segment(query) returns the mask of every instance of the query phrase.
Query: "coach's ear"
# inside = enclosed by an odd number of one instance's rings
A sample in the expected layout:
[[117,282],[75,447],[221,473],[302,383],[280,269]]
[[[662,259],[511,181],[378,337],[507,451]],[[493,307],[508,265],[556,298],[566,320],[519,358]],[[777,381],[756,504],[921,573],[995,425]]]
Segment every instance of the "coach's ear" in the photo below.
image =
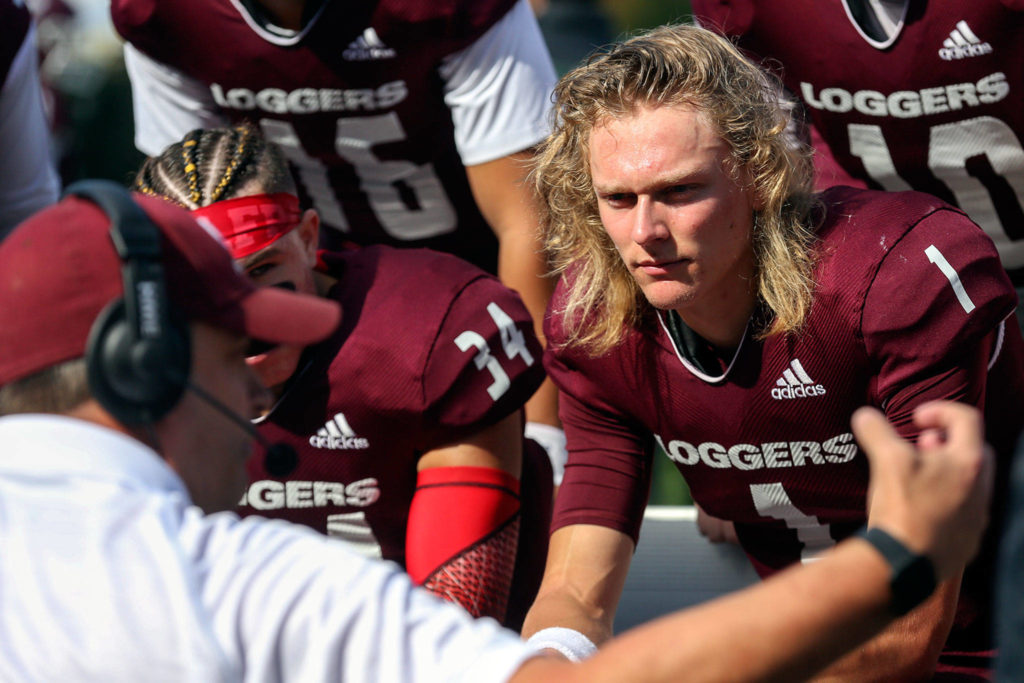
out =
[[316,260],[316,255],[319,244],[319,216],[315,209],[306,209],[303,214],[299,224],[296,229],[302,242],[304,254],[308,263],[311,268],[315,266]]

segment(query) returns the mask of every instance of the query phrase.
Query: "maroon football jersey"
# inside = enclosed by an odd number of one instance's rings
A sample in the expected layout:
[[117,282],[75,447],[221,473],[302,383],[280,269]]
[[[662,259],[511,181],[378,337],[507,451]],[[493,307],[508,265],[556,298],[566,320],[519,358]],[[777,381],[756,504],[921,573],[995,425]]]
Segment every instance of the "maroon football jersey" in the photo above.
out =
[[522,407],[543,379],[541,349],[533,333],[531,318],[516,294],[480,270],[451,256],[426,250],[398,250],[383,246],[323,255],[329,272],[339,280],[329,294],[342,304],[343,321],[335,336],[307,350],[281,398],[257,428],[270,442],[291,444],[299,454],[298,467],[284,481],[267,475],[261,450],[249,461],[250,484],[239,512],[291,520],[346,540],[367,553],[404,564],[406,521],[416,482],[418,459],[422,454],[496,422]]
[[[247,11],[231,0],[113,0],[113,22],[123,38],[150,57],[206,85],[220,110],[234,122],[257,121],[265,135],[283,149],[292,165],[305,202],[317,208],[323,221],[354,242],[426,246],[458,255],[493,272],[496,265],[497,241],[475,205],[453,138],[453,125],[437,70],[442,60],[480,37],[512,7],[514,0],[470,0],[455,2],[424,2],[420,0],[389,0],[356,3],[330,0],[296,43],[282,46],[257,32]],[[325,239],[338,238],[336,231],[323,231]]]
[[[1002,324],[1017,300],[990,240],[958,210],[922,193],[889,194],[836,187],[822,195],[828,212],[821,226],[815,300],[801,333],[758,341],[747,336],[722,376],[706,376],[682,358],[659,320],[628,334],[621,346],[597,359],[558,347],[564,336],[556,313],[545,326],[551,344],[544,363],[561,391],[561,406],[570,455],[556,505],[553,528],[578,523],[605,525],[637,538],[647,494],[652,452],[659,443],[683,474],[696,501],[712,515],[734,521],[742,545],[761,575],[829,548],[864,523],[867,464],[852,436],[849,419],[859,405],[880,406],[904,435],[915,436],[910,417],[915,406],[928,399],[951,398],[985,407],[1003,431],[1020,429],[1024,345],[1016,326]],[[556,312],[565,284],[561,283],[551,310]]]
[[10,0],[0,0],[0,87],[6,82],[9,70],[14,59],[23,44],[29,29],[31,18],[27,9],[20,3],[15,3]]
[[894,41],[869,42],[870,35],[846,10],[866,3],[850,0],[692,0],[693,13],[701,24],[740,38],[740,45],[755,54],[778,61],[786,87],[803,100],[811,121],[844,171],[878,189],[926,191],[960,207],[991,236],[1015,284],[1024,286],[1024,109],[1019,89],[1024,81],[1024,6],[1019,0],[974,0],[970,2],[927,2],[910,0],[905,22]]

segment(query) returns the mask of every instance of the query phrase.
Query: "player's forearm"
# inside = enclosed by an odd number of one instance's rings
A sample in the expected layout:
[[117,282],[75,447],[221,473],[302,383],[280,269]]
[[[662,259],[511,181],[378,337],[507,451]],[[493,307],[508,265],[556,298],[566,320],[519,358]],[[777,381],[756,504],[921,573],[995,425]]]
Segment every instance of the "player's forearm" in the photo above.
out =
[[541,251],[542,247],[537,235],[537,224],[530,221],[518,223],[524,219],[518,218],[517,224],[509,225],[495,231],[499,241],[498,276],[505,285],[517,291],[521,297],[534,322],[535,331],[539,339],[543,342],[543,320],[548,302],[554,290],[555,282],[553,278],[547,277],[547,262]]
[[558,390],[550,378],[546,378],[534,394],[524,405],[527,421],[539,423],[561,428],[561,423],[558,417]]
[[545,591],[543,587],[527,615],[522,630],[522,637],[527,638],[546,628],[555,627],[569,628],[581,633],[597,646],[612,638],[612,627],[613,615],[594,606],[585,604],[572,596],[569,591]]
[[[545,343],[543,332],[543,321],[548,301],[553,291],[554,279],[545,277],[546,261],[539,253],[540,245],[535,238],[532,225],[519,228],[509,228],[498,233],[500,246],[498,274],[503,283],[519,293],[534,322],[535,332],[541,343]],[[525,405],[527,420],[560,427],[558,416],[558,390],[550,379],[546,380]]]
[[631,681],[653,683],[683,680],[693,683],[704,681],[803,681],[846,652],[867,640],[890,622],[890,566],[882,556],[862,540],[850,540],[817,563],[788,570],[763,583],[703,605],[664,617],[632,630],[606,643],[595,655],[575,666],[558,666],[557,662],[538,660],[511,679],[517,683],[532,681]]
[[816,680],[822,683],[913,681],[927,679],[933,671],[954,619],[960,582],[958,577],[945,582],[937,588],[935,594],[911,613],[895,621],[880,634],[827,669]]
[[[616,638],[585,663],[587,680],[701,681],[798,680],[814,675],[830,662],[865,641],[891,621],[889,579],[891,570],[886,560],[862,540],[852,540],[815,564],[782,573],[748,590],[658,620]],[[721,655],[724,648],[730,656]]]
[[538,595],[525,620],[522,632],[525,638],[545,628],[560,627],[576,630],[598,645],[611,637],[615,610],[620,598],[635,546],[631,538],[625,534],[610,528],[594,525],[576,524],[560,528],[551,535],[545,573]]
[[[949,582],[977,552],[990,503],[994,470],[991,452],[984,446],[980,412],[962,405],[939,403],[918,407],[913,420],[925,432],[917,448],[902,440],[876,409],[859,409],[852,418],[852,428],[872,467],[870,515],[881,532],[848,540],[817,562],[789,569],[760,584],[692,609],[665,617],[612,640],[588,660],[574,667],[552,659],[535,659],[511,680],[518,682],[548,680],[566,683],[573,680],[690,681],[785,681],[806,679],[874,636],[893,621],[893,614],[911,609],[924,596],[919,589],[932,586],[935,579]],[[573,540],[573,527],[565,527],[551,536],[556,557],[565,555]],[[582,537],[608,533],[577,524]],[[549,560],[549,571],[562,565]],[[924,565],[917,555],[929,558]]]
[[531,186],[526,179],[532,156],[532,152],[524,151],[489,162],[466,167],[467,178],[477,205],[499,242],[498,275],[502,282],[518,292],[534,321],[537,337],[543,341],[542,323],[547,304],[555,285],[554,279],[547,277],[548,265],[544,255],[540,229],[542,213],[539,202]]

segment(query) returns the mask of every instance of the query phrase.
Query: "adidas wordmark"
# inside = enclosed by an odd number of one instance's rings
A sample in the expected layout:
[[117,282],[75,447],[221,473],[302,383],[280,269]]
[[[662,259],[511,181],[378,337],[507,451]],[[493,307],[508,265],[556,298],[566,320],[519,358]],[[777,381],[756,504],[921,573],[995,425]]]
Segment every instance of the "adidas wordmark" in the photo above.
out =
[[343,413],[338,413],[313,435],[309,439],[310,445],[319,448],[344,450],[363,449],[370,448],[368,439],[356,436],[355,432],[349,425]]
[[792,359],[790,365],[776,382],[776,387],[771,390],[772,397],[779,400],[820,396],[826,394],[826,389],[820,384],[816,384],[810,377],[803,367],[799,359]]
[[961,20],[957,23],[955,28],[943,42],[943,47],[938,50],[939,57],[947,61],[963,59],[992,53],[993,49],[990,43],[981,41],[965,21]]

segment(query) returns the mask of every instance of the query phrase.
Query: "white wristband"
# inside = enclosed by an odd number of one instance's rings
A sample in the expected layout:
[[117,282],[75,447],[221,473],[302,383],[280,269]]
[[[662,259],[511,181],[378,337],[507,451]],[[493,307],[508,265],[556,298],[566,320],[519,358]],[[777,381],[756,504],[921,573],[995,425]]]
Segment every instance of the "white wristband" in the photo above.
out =
[[526,422],[524,436],[533,440],[543,447],[547,453],[552,465],[554,482],[556,486],[561,484],[568,455],[567,453],[565,432],[561,429],[544,423]]
[[593,642],[586,636],[580,632],[570,628],[562,627],[549,627],[539,631],[528,638],[527,642],[538,649],[554,649],[571,661],[577,662],[587,658],[594,654],[598,650]]

